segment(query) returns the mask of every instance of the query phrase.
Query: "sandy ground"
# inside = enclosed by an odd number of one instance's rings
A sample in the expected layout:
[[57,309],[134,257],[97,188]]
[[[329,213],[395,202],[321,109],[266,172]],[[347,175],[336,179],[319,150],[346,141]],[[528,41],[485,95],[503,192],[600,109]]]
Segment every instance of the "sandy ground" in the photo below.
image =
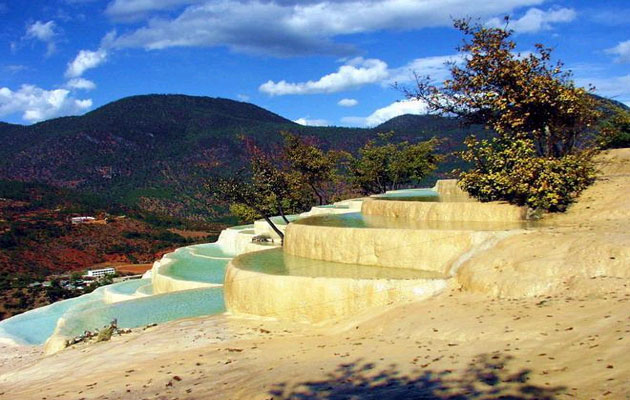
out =
[[378,399],[426,398],[431,399],[570,399],[630,399],[630,278],[629,234],[630,220],[630,149],[607,154],[602,176],[566,215],[554,217],[551,225],[536,231],[507,239],[463,265],[458,274],[463,286],[425,301],[370,311],[347,320],[317,327],[226,315],[177,321],[114,338],[111,342],[75,347],[45,358],[35,349],[4,349],[0,369],[0,399]]
[[114,265],[115,270],[120,273],[133,274],[143,274],[147,271],[151,269],[153,265],[154,264],[150,263],[145,264],[132,264]]

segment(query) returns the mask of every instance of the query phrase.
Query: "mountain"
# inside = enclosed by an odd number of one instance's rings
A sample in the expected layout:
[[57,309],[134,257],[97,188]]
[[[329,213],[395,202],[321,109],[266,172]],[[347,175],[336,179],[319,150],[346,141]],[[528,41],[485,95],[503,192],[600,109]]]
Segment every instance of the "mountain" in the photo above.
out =
[[177,95],[143,95],[121,99],[81,116],[57,118],[28,126],[0,123],[0,179],[38,182],[96,195],[108,201],[135,206],[158,213],[186,217],[221,217],[223,210],[212,205],[208,208],[187,200],[179,187],[173,186],[173,180],[181,181],[190,191],[187,195],[189,200],[202,183],[194,177],[194,166],[203,163],[217,173],[226,173],[245,164],[247,156],[243,148],[241,137],[246,136],[272,153],[281,141],[280,130],[312,137],[322,147],[355,151],[378,132],[394,130],[400,140],[419,141],[435,136],[446,138],[441,150],[449,151],[460,147],[463,137],[480,128],[462,128],[456,120],[434,116],[400,116],[373,129],[326,127],[304,127],[255,105],[226,99]]

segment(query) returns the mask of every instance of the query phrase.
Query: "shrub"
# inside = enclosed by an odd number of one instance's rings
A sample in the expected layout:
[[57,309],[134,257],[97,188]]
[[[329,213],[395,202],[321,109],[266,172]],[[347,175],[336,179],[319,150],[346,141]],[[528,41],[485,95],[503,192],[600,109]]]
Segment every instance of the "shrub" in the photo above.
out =
[[630,147],[630,111],[617,107],[615,107],[613,115],[604,120],[600,125],[597,140],[598,145],[603,149],[612,148]]
[[472,137],[466,140],[467,150],[461,154],[464,159],[472,164],[471,169],[460,174],[460,186],[474,197],[482,201],[504,200],[517,205],[525,205],[537,210],[552,211],[564,211],[585,188],[593,182],[595,174],[591,151],[586,151],[557,158],[537,156],[534,142],[529,139],[520,139],[509,141],[501,138],[479,141]]

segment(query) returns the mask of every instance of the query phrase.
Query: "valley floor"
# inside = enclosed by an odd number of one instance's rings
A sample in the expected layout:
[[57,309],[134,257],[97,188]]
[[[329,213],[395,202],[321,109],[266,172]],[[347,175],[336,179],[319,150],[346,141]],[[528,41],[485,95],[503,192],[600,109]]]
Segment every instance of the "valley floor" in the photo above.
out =
[[4,349],[0,368],[0,399],[212,399],[272,399],[420,398],[439,399],[490,398],[541,399],[630,398],[630,253],[630,199],[630,149],[606,153],[602,158],[602,176],[565,215],[552,218],[547,227],[531,233],[510,237],[462,266],[457,276],[462,286],[425,301],[371,311],[347,320],[318,327],[225,315],[177,321],[114,338],[110,342],[74,347],[44,358],[37,350]]

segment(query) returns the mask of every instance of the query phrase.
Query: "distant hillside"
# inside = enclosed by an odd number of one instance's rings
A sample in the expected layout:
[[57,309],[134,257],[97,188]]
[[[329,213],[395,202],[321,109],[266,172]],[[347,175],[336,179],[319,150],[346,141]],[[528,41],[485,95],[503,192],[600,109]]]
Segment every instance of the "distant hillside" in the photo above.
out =
[[[485,137],[490,133],[479,126],[463,127],[457,119],[430,115],[402,115],[371,129],[328,127],[304,127],[255,105],[226,99],[177,95],[144,95],[125,98],[108,104],[82,116],[57,118],[29,126],[0,123],[0,179],[43,183],[54,186],[74,189],[82,193],[94,195],[103,201],[146,210],[158,214],[196,219],[212,219],[220,222],[226,210],[215,204],[205,206],[191,200],[194,195],[212,188],[204,188],[195,173],[196,167],[201,163],[210,168],[210,174],[225,174],[244,165],[246,156],[241,138],[245,136],[273,153],[281,141],[279,131],[287,131],[313,138],[321,147],[339,149],[354,152],[379,132],[396,131],[396,140],[421,141],[435,136],[442,139],[440,151],[447,154],[461,149],[464,138],[472,133]],[[451,158],[439,168],[436,176],[443,176],[454,168],[464,167],[461,161]],[[172,184],[173,179],[180,181],[189,193],[184,193]],[[607,100],[602,102],[604,108],[622,103]]]
[[[167,181],[174,176],[193,191],[201,186],[193,175],[194,166],[202,162],[219,172],[226,173],[243,165],[246,156],[240,137],[245,136],[271,151],[280,143],[280,130],[313,137],[322,147],[355,151],[378,132],[395,130],[399,139],[417,141],[435,136],[449,137],[449,144],[443,148],[456,147],[468,130],[462,130],[455,121],[438,117],[404,116],[373,129],[326,127],[304,127],[255,105],[226,99],[177,95],[146,95],[125,98],[99,108],[82,116],[58,118],[29,126],[0,123],[0,179],[39,182],[61,187],[73,188],[85,193],[91,193],[110,201],[143,208],[158,213],[189,217],[222,217],[223,209],[212,206],[208,209],[188,201]],[[405,118],[409,120],[403,125],[395,122]]]

